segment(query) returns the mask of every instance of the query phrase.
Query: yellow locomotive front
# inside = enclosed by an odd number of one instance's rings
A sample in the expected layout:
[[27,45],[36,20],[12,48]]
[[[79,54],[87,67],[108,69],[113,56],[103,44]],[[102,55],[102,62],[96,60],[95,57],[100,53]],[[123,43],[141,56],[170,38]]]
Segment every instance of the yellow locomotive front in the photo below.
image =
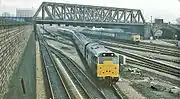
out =
[[97,70],[97,77],[103,79],[109,78],[113,80],[111,81],[113,81],[117,82],[119,78],[119,61],[117,56],[113,53],[101,53],[103,54],[99,55],[98,59]]
[[133,34],[132,37],[132,41],[137,42],[141,41],[140,40],[140,35],[138,34]]

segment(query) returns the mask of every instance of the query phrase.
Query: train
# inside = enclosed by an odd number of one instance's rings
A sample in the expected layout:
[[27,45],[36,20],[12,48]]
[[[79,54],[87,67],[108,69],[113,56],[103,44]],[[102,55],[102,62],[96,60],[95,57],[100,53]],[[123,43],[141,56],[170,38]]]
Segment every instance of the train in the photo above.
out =
[[[74,42],[77,46],[80,52],[86,61],[88,65],[91,70],[93,75],[100,81],[107,84],[107,85],[111,85],[116,83],[119,79],[119,59],[118,55],[117,55],[113,52],[96,42],[88,38],[83,34],[78,32],[76,29],[60,28],[57,31],[63,34],[64,35],[72,37],[72,38]],[[59,35],[60,34],[54,34],[56,35],[55,37]]]
[[135,43],[139,43],[141,39],[140,35],[136,33],[126,32],[125,32],[121,29],[107,29],[101,28],[97,29],[99,28],[94,29],[90,29],[86,28],[88,29],[84,29],[80,32],[87,36],[93,36],[106,39],[112,39],[124,41],[129,42]]
[[73,34],[73,39],[76,45],[78,46],[79,50],[87,62],[87,63],[89,67],[92,71],[93,75],[95,75],[99,81],[109,83],[107,84],[112,84],[117,82],[119,79],[119,59],[117,55],[108,49],[98,43],[93,41],[85,36],[83,34],[76,31],[74,31]]

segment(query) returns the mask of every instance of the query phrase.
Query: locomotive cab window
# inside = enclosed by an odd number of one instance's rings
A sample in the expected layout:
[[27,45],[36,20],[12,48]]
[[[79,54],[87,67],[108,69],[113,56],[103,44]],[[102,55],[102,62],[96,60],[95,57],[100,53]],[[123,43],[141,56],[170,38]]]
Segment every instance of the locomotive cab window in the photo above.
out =
[[113,64],[118,64],[118,58],[116,57],[100,57],[99,60],[99,64],[103,64],[104,61],[113,61]]

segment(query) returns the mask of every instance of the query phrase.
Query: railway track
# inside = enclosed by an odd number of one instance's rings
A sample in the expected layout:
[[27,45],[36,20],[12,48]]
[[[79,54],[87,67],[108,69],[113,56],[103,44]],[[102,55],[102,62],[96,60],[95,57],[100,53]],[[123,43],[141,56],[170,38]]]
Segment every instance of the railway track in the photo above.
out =
[[[111,42],[115,43],[113,44],[111,43],[103,42],[106,41],[110,42],[108,41],[110,40],[105,39],[101,39],[104,40],[101,42],[99,43],[103,43],[102,44],[114,47],[118,47],[130,49],[135,50],[148,52],[160,54],[171,56],[180,57],[180,53],[179,49],[175,47],[167,46],[159,45],[158,47],[158,44],[150,44],[141,42],[137,45],[138,44],[133,44],[129,43],[116,40],[114,41],[110,41]],[[178,63],[180,62],[173,61],[172,62]],[[87,35],[88,37],[92,38],[91,36]],[[97,36],[96,38],[93,38],[97,40]],[[165,48],[165,47],[169,47],[170,48]],[[46,32],[48,32],[47,29]],[[172,48],[174,49],[169,49]]]
[[[125,96],[120,93],[119,89],[117,89],[117,85],[112,85],[112,90],[113,88],[114,93],[116,93],[116,94],[120,99],[124,99]],[[127,98],[127,97],[126,96],[126,98]]]
[[[104,39],[98,37],[100,36],[95,36],[95,37],[92,35],[87,35],[85,36],[92,38],[90,39],[95,39],[100,41],[100,40],[113,43],[117,43],[115,44],[111,44],[111,46],[115,46],[119,47],[132,49],[137,50],[143,50],[138,48],[144,48],[143,51],[156,53],[161,54],[167,55],[171,56],[180,57],[180,52],[179,48],[174,46],[170,46],[155,44],[140,42],[137,44],[133,44],[126,41],[127,42],[120,40],[114,40],[106,38]],[[119,44],[131,46],[131,47],[124,46],[120,46]],[[102,43],[104,43],[103,41]],[[135,48],[132,48],[133,47]]]
[[160,49],[168,50],[169,51],[180,52],[178,47],[176,46],[163,45],[151,43],[143,42],[139,42],[138,45],[132,44],[135,42],[129,41],[131,42],[120,40],[106,39],[107,38],[103,39],[101,39],[107,41],[111,40],[111,42],[122,44],[125,44],[138,47],[143,47],[148,49],[148,47],[152,48],[153,47]]
[[138,60],[138,61],[127,59],[127,62],[134,64],[135,64],[145,67],[156,70],[162,72],[172,75],[177,76],[175,77],[180,77],[180,67],[172,66],[162,63],[158,62],[154,60],[152,60],[148,58],[137,55],[124,51],[116,49],[111,47],[106,47],[109,49],[113,51],[114,52],[125,55],[125,56]]
[[[159,68],[162,66],[158,64],[156,65],[151,66],[149,63],[144,62],[131,59],[126,59],[126,62],[130,64],[134,64],[140,66],[149,68],[155,70],[165,73],[173,75],[178,76],[177,72],[173,72],[173,70],[174,69],[168,70],[168,68],[165,69]],[[160,67],[158,67],[159,65]]]
[[[171,56],[180,57],[180,51],[178,47],[173,46],[154,44],[141,42],[140,41],[138,45],[136,44],[135,44],[124,42],[123,43],[121,39],[121,41],[117,40],[113,40],[110,42],[117,43],[115,44],[110,44],[112,45],[107,44],[110,46],[116,47],[114,46],[119,47],[126,48],[135,50],[149,52],[161,54]],[[108,39],[102,39],[102,40],[106,41],[110,41]],[[123,45],[127,45],[132,47],[122,46]],[[108,43],[103,42],[100,43],[106,44]],[[92,38],[91,36],[87,35],[88,37]],[[96,37],[93,39],[97,39],[97,35]],[[178,63],[180,62],[172,61]],[[121,45],[119,45],[119,44],[123,44]],[[46,31],[48,32],[47,29]],[[99,41],[99,38],[98,39]],[[145,49],[142,49],[143,48]]]
[[40,49],[43,60],[45,70],[48,82],[50,93],[48,94],[51,94],[51,97],[48,98],[56,99],[63,98],[61,99],[69,98],[69,96],[65,87],[62,79],[58,72],[57,68],[55,66],[54,62],[53,62],[50,54],[49,53],[49,49],[48,51],[47,46],[42,37],[42,36],[39,35],[38,38],[39,36]]
[[[94,83],[86,76],[75,63],[61,52],[58,50],[50,46],[48,46],[48,49],[50,49],[51,53],[55,54],[59,59],[61,62],[63,66],[69,74],[71,79],[72,79],[75,84],[80,92],[81,95],[82,93],[83,98],[88,99],[92,99],[96,98],[101,99],[106,99],[106,97],[102,91],[98,89]],[[87,89],[88,87],[88,91]]]
[[49,37],[44,36],[44,38],[51,40],[56,41],[60,43],[62,43],[73,47],[74,45],[67,42],[65,42],[62,40],[58,40],[57,38]]
[[75,83],[79,86],[78,89],[80,89],[81,94],[85,97],[84,98],[92,99],[96,98],[95,99],[99,98],[102,99],[107,99],[111,98],[116,99],[123,99],[123,97],[117,88],[115,86],[117,85],[110,86],[112,87],[105,88],[101,87],[100,89],[99,85],[97,88],[97,85],[95,81],[91,81],[91,80],[87,75],[87,74],[82,71],[79,67],[73,60],[69,58],[60,51],[50,46],[47,47],[51,50],[51,52],[54,54],[60,59],[63,64],[63,66],[65,66],[67,72],[68,70],[68,73],[70,73],[72,79],[76,81]]
[[[139,43],[152,46],[156,46],[166,48],[170,48],[174,50],[178,50],[179,48],[177,46],[173,46],[163,45],[151,43],[141,42]],[[174,44],[176,43],[171,43]],[[168,43],[170,43],[169,41]]]
[[168,43],[175,44],[179,41],[177,40],[167,40],[163,39],[165,40],[161,40]]
[[60,59],[63,64],[63,65],[66,69],[66,70],[71,76],[71,80],[72,78],[75,82],[76,80],[75,84],[78,85],[78,89],[81,89],[81,94],[83,94],[84,98],[88,99],[92,99],[96,98],[101,99],[105,99],[106,97],[104,93],[93,83],[90,79],[79,67],[76,63],[61,52],[58,50],[50,46],[49,46],[52,52],[53,53]]
[[172,56],[180,57],[180,53],[179,49],[176,48],[176,49],[171,48],[173,47],[165,46],[160,46],[156,44],[155,45],[151,44],[153,45],[149,44],[149,45],[146,43],[141,43],[140,42],[139,47],[142,46],[142,47],[147,49],[160,51],[160,55],[161,54]]
[[[143,44],[137,44],[139,45],[135,44],[125,43],[121,42],[111,41],[113,43],[108,43],[106,39],[104,43],[103,40],[101,43],[108,46],[114,47],[118,47],[130,49],[135,50],[148,52],[160,54],[165,55],[177,57],[180,57],[180,51],[178,50],[166,48],[156,46],[152,46]],[[123,45],[120,45],[121,44]]]
[[[91,80],[92,79],[88,77],[90,76],[86,76],[88,75],[84,73],[81,69],[73,60],[69,58],[60,51],[50,46],[48,47],[50,47],[52,52],[57,55],[64,64],[65,67],[67,71],[73,75],[72,79],[73,78],[75,78],[76,81],[79,82],[84,91],[82,91],[82,95],[84,92],[89,93],[87,97],[85,98],[95,99],[93,98],[98,99],[109,99],[111,97],[114,99],[123,99],[123,96],[119,93],[117,87],[116,89],[115,85],[112,86],[108,88],[101,88],[97,87],[97,83],[96,85],[95,82]],[[85,94],[84,96],[86,96]]]
[[[103,42],[100,43],[106,46],[113,47],[122,48],[134,50],[146,52],[155,53],[160,54],[160,53],[164,55],[173,56],[174,57],[174,55],[171,55],[171,53],[166,53],[159,51],[151,50],[142,48],[132,47],[125,45],[119,45],[111,43],[101,41]],[[180,64],[180,60],[164,59],[165,58],[154,57],[155,59],[162,60],[170,62],[174,62],[175,63]],[[176,58],[178,55],[175,56]]]

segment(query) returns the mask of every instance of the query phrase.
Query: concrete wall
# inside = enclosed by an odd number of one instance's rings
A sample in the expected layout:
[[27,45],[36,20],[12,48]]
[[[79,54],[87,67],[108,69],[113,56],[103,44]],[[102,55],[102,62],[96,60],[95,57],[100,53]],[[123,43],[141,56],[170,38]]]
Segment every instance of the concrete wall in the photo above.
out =
[[144,39],[150,39],[151,33],[151,29],[150,24],[146,24],[144,27]]

